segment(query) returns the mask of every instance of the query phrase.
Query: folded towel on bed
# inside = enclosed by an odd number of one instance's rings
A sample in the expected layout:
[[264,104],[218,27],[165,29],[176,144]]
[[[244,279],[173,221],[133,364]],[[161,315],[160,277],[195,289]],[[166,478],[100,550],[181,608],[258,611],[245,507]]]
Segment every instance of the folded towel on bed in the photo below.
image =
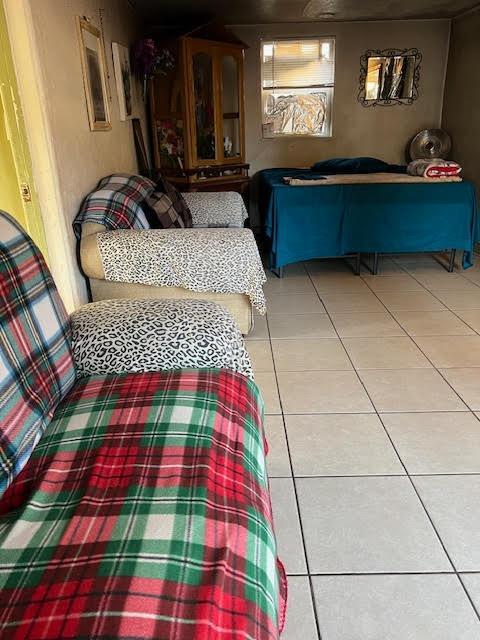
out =
[[418,159],[410,162],[407,168],[407,172],[409,175],[426,177],[430,178],[458,176],[462,169],[458,163],[441,159],[436,158],[432,159]]

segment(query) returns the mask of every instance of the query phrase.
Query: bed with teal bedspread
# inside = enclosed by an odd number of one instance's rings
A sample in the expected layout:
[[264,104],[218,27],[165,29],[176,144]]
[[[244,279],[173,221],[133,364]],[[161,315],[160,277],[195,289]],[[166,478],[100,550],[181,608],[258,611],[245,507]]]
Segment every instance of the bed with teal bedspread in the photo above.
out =
[[443,183],[348,184],[292,186],[285,184],[283,177],[304,175],[309,172],[303,169],[280,168],[261,171],[259,201],[266,235],[270,242],[270,268],[279,268],[291,263],[320,257],[339,257],[354,253],[383,253],[430,252],[456,248],[463,250],[463,268],[473,265],[473,245],[480,237],[480,226],[477,220],[475,185],[468,181]]

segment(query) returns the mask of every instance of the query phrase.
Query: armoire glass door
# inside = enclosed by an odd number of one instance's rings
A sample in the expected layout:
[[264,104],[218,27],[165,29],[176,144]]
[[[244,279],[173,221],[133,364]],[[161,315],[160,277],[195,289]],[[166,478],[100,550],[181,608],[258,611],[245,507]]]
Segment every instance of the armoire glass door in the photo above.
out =
[[232,160],[239,159],[241,155],[240,107],[239,84],[239,61],[235,56],[222,54],[220,67],[221,79],[222,130],[223,140],[223,158],[226,160]]
[[196,143],[196,156],[198,161],[215,160],[217,155],[216,148],[217,143],[215,132],[215,87],[213,56],[204,50],[193,54],[192,61],[192,65],[194,89],[194,108]]

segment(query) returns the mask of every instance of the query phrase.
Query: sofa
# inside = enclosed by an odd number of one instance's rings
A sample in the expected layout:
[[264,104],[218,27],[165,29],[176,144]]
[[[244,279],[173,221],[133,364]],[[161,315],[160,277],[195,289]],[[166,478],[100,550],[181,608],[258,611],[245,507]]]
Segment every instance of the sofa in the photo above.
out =
[[[182,194],[191,210],[193,229],[149,229],[141,205],[156,186],[153,182],[140,176],[127,174],[115,174],[102,179],[96,189],[87,196],[74,223],[74,230],[80,243],[80,261],[82,272],[88,277],[92,301],[119,298],[174,298],[211,300],[225,306],[235,318],[243,334],[248,334],[253,326],[253,308],[264,314],[265,307],[262,286],[266,279],[253,234],[250,229],[242,228],[247,213],[240,194],[227,192]],[[171,254],[181,257],[174,265],[166,254],[163,264],[160,258],[169,249],[161,243],[168,240],[172,243]],[[157,266],[156,273],[147,265],[147,253],[149,264]]]
[[[184,368],[138,371],[123,358],[125,334],[120,313],[134,326],[137,310],[117,301],[118,308],[110,309],[108,303],[89,305],[68,317],[41,254],[11,216],[0,212],[0,391],[0,627],[4,638],[18,639],[223,639],[277,640],[284,621],[286,583],[276,549],[266,469],[262,398],[252,378],[232,368]],[[96,349],[91,347],[92,327],[100,327],[102,319],[117,331],[110,339],[104,330]],[[97,354],[102,343],[109,354],[120,340],[114,365]],[[167,314],[156,323],[173,330],[175,319]],[[152,353],[151,340],[143,337],[135,347]],[[115,373],[88,373],[99,367],[111,366]],[[144,312],[154,316],[157,310],[150,304]],[[82,342],[82,332],[89,332],[88,345]]]

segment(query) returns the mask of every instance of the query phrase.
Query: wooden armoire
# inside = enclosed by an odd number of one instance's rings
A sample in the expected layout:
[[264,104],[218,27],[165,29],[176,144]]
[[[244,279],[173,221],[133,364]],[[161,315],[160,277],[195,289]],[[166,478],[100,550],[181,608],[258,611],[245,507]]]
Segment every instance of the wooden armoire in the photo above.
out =
[[213,23],[197,28],[175,39],[159,43],[161,48],[167,49],[174,57],[174,68],[152,78],[150,88],[150,108],[152,127],[155,170],[165,176],[183,191],[206,191],[233,190],[242,193],[248,184],[248,165],[245,161],[244,85],[244,52],[246,45],[236,38],[232,32],[220,25]]

